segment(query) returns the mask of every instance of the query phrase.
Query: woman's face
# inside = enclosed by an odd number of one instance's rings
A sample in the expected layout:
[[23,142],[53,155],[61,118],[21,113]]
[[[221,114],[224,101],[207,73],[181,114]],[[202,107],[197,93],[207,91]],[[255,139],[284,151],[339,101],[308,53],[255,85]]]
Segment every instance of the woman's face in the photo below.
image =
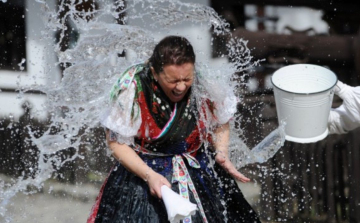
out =
[[194,64],[190,63],[185,63],[181,65],[167,65],[163,67],[163,71],[159,73],[161,74],[156,74],[153,68],[151,67],[152,74],[154,75],[155,80],[157,80],[160,86],[168,98],[174,103],[178,102],[183,99],[193,82],[194,77],[195,73],[194,68]]

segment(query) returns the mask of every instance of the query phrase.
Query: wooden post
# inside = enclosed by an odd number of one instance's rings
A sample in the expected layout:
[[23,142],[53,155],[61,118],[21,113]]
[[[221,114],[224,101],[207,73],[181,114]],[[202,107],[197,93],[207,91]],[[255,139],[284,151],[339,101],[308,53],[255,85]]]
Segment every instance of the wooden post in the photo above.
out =
[[354,63],[356,71],[357,76],[358,84],[360,84],[360,30],[359,28],[358,34],[355,38],[354,43],[354,54],[355,58],[354,59]]
[[350,134],[350,136],[352,143],[347,145],[351,148],[347,148],[350,154],[350,177],[351,179],[349,183],[349,214],[350,222],[360,222],[360,142],[359,137],[360,133],[360,129],[358,128],[357,130],[353,130]]
[[333,148],[334,144],[329,139],[326,148],[326,154],[325,158],[326,162],[326,183],[327,181],[326,188],[327,209],[327,222],[331,223],[335,223],[336,221],[336,208],[334,196],[334,184],[335,180],[334,175],[334,150]]

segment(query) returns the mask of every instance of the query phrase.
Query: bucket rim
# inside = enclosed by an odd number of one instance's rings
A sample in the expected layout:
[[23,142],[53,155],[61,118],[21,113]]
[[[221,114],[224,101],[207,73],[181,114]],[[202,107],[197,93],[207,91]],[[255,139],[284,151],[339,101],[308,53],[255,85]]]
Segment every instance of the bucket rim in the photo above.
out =
[[327,137],[329,133],[329,132],[328,128],[326,128],[324,133],[320,134],[320,135],[308,138],[301,138],[290,136],[286,134],[285,135],[285,139],[288,141],[299,143],[305,144],[308,143],[313,143],[321,140]]
[[[271,77],[271,83],[273,87],[285,92],[293,94],[302,95],[308,95],[317,94],[321,93],[326,92],[335,87],[338,81],[338,78],[336,74],[332,71],[331,70],[319,65],[309,64],[292,64],[294,65],[289,65],[282,67],[273,73]],[[335,77],[335,83],[330,87],[326,89],[325,90],[308,93],[290,92],[292,91],[285,90],[275,85],[273,81],[273,75],[279,70],[286,67],[292,66],[296,66],[298,65],[302,65],[313,66],[321,68],[326,69],[332,73]]]

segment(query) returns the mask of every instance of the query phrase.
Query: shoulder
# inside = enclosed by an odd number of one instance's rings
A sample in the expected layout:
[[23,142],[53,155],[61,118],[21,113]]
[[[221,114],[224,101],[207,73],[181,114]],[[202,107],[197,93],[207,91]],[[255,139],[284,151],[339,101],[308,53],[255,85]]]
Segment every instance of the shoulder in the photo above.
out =
[[110,92],[110,98],[112,101],[116,100],[119,96],[120,95],[130,91],[135,93],[134,89],[139,85],[141,85],[140,77],[145,71],[146,65],[144,64],[138,64],[131,66],[124,71],[117,80],[114,84]]

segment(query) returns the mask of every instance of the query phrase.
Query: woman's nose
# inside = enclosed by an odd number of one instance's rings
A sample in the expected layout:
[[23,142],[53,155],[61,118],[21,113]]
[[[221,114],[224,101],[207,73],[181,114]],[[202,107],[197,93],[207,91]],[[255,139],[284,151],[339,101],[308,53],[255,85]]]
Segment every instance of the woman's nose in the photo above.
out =
[[178,82],[176,86],[176,90],[182,92],[180,91],[184,91],[186,89],[186,85],[185,82],[181,81],[182,82]]

